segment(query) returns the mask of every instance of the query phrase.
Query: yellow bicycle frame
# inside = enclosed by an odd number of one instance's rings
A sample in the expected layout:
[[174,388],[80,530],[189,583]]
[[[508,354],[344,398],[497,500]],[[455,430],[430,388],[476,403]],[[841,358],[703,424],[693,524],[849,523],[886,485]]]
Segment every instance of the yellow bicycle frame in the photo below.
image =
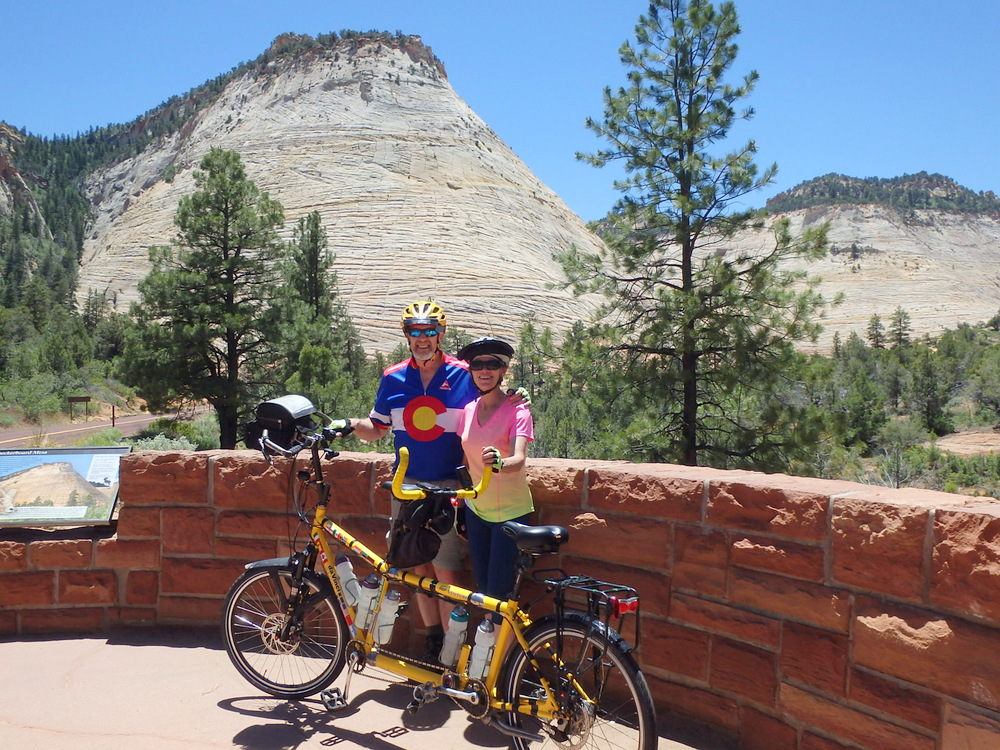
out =
[[[389,566],[384,559],[327,516],[327,507],[321,503],[316,509],[309,534],[317,548],[323,570],[333,589],[346,620],[352,639],[361,642],[370,664],[414,682],[441,684],[442,673],[379,651],[374,641],[374,626],[367,631],[361,629],[355,620],[356,611],[347,602],[333,562],[334,558],[326,534],[334,538],[350,552],[364,560],[381,575],[381,588],[376,599],[381,605],[388,583],[395,582],[456,604],[465,604],[487,611],[500,613],[502,619],[489,669],[484,681],[490,696],[491,707],[502,711],[516,711],[546,719],[555,718],[559,712],[554,692],[545,679],[541,680],[546,693],[545,700],[520,701],[516,706],[499,700],[496,695],[496,685],[504,660],[504,645],[514,638],[537,670],[537,663],[524,634],[532,621],[515,600],[501,600],[454,585],[443,584],[435,580]],[[405,489],[402,484],[408,461],[408,451],[404,446],[400,451],[400,461],[393,480],[393,494],[403,499],[418,499],[424,496],[422,491]],[[459,498],[473,498],[485,490],[489,483],[490,472],[484,472],[483,481],[474,490],[455,490]],[[465,644],[456,671],[464,672],[472,645]],[[590,700],[573,675],[568,675],[579,694]]]

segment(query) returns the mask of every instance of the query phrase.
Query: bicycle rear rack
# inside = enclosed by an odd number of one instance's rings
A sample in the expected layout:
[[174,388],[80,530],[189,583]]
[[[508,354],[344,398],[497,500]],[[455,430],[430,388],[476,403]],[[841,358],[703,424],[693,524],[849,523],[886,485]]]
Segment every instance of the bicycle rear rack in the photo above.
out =
[[635,648],[639,649],[640,633],[639,623],[640,597],[634,588],[624,585],[601,581],[585,575],[569,575],[560,569],[538,570],[534,576],[536,581],[543,584],[553,591],[557,618],[561,620],[565,612],[581,612],[589,618],[601,622],[606,629],[611,627],[620,632],[625,618],[630,613],[636,613],[635,640]]

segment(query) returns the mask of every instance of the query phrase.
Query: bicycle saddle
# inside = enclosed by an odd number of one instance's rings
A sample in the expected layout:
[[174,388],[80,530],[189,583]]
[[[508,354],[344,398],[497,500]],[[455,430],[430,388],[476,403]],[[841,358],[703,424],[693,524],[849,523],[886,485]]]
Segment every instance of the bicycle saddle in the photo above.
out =
[[512,521],[506,521],[501,527],[504,534],[513,539],[519,550],[531,554],[553,553],[558,551],[559,546],[568,541],[568,531],[563,527],[554,525],[538,526],[531,526]]

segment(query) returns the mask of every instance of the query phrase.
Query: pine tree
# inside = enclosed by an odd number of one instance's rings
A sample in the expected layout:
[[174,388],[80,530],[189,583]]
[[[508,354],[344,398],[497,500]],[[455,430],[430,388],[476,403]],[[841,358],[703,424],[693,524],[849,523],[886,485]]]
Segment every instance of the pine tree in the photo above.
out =
[[280,285],[276,263],[284,252],[276,231],[283,224],[283,209],[247,177],[239,154],[213,147],[194,174],[196,192],[181,199],[174,219],[179,231],[170,247],[150,248],[153,270],[139,285],[141,301],[130,310],[137,324],[127,344],[125,376],[147,400],[154,411],[188,400],[207,400],[214,408],[219,421],[221,448],[235,448],[239,422],[249,413],[277,358],[277,327],[271,304]]
[[628,72],[628,84],[616,91],[605,89],[603,121],[587,120],[588,127],[608,142],[608,148],[580,157],[598,167],[620,161],[628,177],[615,184],[624,196],[598,227],[608,251],[586,256],[572,249],[559,256],[576,292],[600,292],[607,298],[599,331],[609,363],[624,373],[645,413],[633,424],[632,441],[651,460],[676,460],[687,464],[760,465],[791,449],[798,437],[793,426],[800,416],[793,400],[780,400],[789,391],[781,375],[795,359],[794,342],[818,334],[814,317],[824,302],[808,282],[801,290],[792,286],[807,279],[804,273],[787,271],[786,259],[819,257],[825,250],[825,227],[793,240],[784,221],[776,225],[772,244],[750,250],[730,248],[727,242],[736,231],[763,224],[761,213],[741,208],[746,195],[772,181],[775,166],[758,175],[753,141],[724,156],[712,156],[708,148],[725,139],[735,122],[751,118],[752,110],[736,111],[758,79],[754,71],[736,85],[723,82],[736,57],[739,26],[733,3],[718,6],[704,0],[655,0],[636,26],[636,45],[626,42],[619,50]]

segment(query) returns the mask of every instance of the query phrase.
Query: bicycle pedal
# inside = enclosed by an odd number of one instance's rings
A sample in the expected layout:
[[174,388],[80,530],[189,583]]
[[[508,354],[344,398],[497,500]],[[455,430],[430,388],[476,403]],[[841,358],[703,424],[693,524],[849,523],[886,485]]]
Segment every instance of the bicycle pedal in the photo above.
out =
[[320,697],[324,705],[328,711],[337,711],[345,709],[348,704],[345,696],[338,687],[334,687],[320,692]]

